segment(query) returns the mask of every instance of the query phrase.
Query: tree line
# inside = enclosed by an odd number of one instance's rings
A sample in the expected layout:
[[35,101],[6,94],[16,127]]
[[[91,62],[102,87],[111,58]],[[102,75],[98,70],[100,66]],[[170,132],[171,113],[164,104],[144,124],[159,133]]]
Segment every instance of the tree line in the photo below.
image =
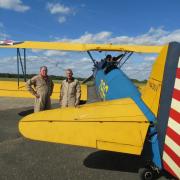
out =
[[[18,78],[18,74],[14,74],[10,73],[12,74],[8,73],[0,73],[0,78]],[[67,77],[61,76],[59,76],[51,75],[49,76],[53,79],[51,80],[63,80]],[[140,81],[136,79],[131,79],[132,82],[137,83],[145,83],[148,81],[146,80]],[[37,74],[28,74],[27,73],[26,78],[29,79],[36,75]],[[80,81],[84,81],[86,78],[75,77]],[[25,75],[20,74],[19,73],[19,78],[22,78],[23,80],[24,76]]]
[[[14,74],[10,73],[12,74],[8,73],[0,73],[0,78],[18,78],[18,74]],[[63,80],[66,78],[63,76],[59,76],[51,75],[49,76],[53,79],[51,80]],[[32,78],[34,76],[38,74],[27,74],[26,77],[28,79]],[[82,78],[78,77],[76,78],[80,81],[82,81],[86,78]],[[25,75],[20,74],[19,73],[19,78],[22,78],[23,80],[24,76]]]

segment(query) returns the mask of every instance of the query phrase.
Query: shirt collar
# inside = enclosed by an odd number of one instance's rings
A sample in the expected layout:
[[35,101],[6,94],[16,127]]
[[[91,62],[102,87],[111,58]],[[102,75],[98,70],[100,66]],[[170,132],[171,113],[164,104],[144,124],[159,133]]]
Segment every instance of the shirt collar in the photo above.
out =
[[[73,82],[74,80],[73,76],[70,82]],[[68,82],[68,79],[66,77],[66,82]]]

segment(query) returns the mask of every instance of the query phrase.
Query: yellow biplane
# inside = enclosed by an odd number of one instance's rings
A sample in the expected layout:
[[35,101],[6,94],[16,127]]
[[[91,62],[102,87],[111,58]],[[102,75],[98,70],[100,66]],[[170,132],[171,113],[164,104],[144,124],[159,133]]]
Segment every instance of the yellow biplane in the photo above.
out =
[[[179,144],[180,100],[180,44],[175,42],[162,46],[148,46],[126,45],[98,44],[85,44],[57,42],[21,42],[19,43],[12,43],[8,45],[1,45],[0,48],[18,48],[17,53],[21,47],[24,51],[26,48],[41,49],[48,49],[68,51],[87,51],[93,62],[94,69],[93,74],[97,92],[103,101],[90,104],[83,105],[78,108],[67,108],[50,110],[32,114],[25,117],[19,122],[19,129],[23,136],[35,140],[77,145],[118,152],[140,155],[143,149],[145,138],[149,140],[152,152],[152,164],[143,170],[142,175],[144,179],[153,179],[155,174],[163,168],[180,179],[180,173],[179,169],[180,163],[179,159],[180,153]],[[134,53],[158,53],[158,57],[154,63],[149,79],[144,89],[142,95],[126,75],[122,72],[121,68],[122,59],[128,59]],[[107,62],[105,58],[103,61],[95,61],[91,55],[90,51],[114,51],[123,53],[120,60],[115,62]]]

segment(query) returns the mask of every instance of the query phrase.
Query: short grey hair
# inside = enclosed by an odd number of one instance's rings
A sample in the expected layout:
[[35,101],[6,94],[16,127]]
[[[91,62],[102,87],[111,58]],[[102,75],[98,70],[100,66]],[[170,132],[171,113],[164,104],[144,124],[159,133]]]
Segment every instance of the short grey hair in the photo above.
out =
[[48,69],[47,66],[41,66],[40,68],[40,72],[43,68],[47,70]]
[[72,73],[73,75],[73,73],[72,69],[68,68],[67,70],[66,68],[66,73],[68,71]]

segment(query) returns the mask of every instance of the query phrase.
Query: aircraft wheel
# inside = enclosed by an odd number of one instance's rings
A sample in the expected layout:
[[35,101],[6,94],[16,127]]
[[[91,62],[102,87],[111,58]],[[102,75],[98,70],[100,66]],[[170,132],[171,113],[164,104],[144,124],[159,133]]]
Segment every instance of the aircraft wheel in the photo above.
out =
[[153,180],[155,178],[154,173],[151,169],[147,168],[144,168],[139,170],[140,179],[143,180]]

